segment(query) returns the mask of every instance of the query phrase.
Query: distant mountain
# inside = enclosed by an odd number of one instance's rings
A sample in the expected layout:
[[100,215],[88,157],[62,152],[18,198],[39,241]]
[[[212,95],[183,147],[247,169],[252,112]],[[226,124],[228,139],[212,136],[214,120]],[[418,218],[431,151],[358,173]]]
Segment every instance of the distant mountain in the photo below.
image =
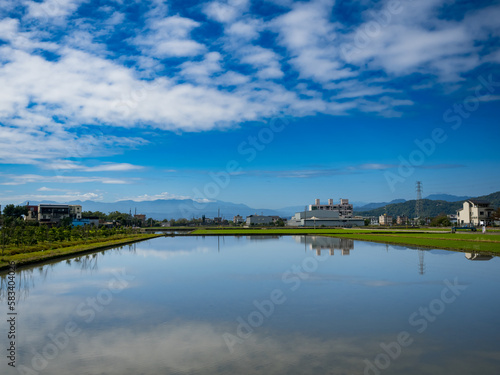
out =
[[[400,216],[404,215],[408,217],[416,217],[415,208],[416,200],[411,200],[402,203],[390,204],[386,206],[370,210],[356,210],[354,214],[365,216],[379,216],[385,213],[392,216]],[[463,201],[454,202],[450,202],[443,200],[438,200],[422,199],[422,208],[421,217],[434,217],[442,213],[447,214],[455,214],[458,209],[462,207]],[[495,209],[500,206],[500,191],[487,195],[475,198],[490,202]]]
[[355,208],[356,211],[366,211],[376,209],[391,204],[402,203],[406,201],[405,199],[396,199],[389,202],[385,202],[373,203],[365,204],[364,206],[358,207]]
[[464,201],[471,198],[470,196],[458,196],[447,194],[432,194],[426,197],[425,198],[425,199],[434,200],[440,200],[449,202],[453,202]]

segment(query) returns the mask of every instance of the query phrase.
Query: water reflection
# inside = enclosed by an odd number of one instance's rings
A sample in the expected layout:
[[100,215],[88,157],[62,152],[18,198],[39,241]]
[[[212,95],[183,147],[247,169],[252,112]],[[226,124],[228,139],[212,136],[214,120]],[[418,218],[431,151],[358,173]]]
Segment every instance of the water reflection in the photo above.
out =
[[474,252],[472,253],[465,253],[465,257],[469,260],[474,261],[487,261],[495,257],[491,255],[484,255],[480,253]]
[[[16,270],[15,282],[16,284],[16,295],[17,301],[25,300],[29,295],[31,289],[35,288],[36,284],[35,280],[45,282],[54,270],[56,266],[63,264],[81,271],[93,273],[99,271],[98,262],[100,257],[107,256],[111,256],[119,254],[125,250],[129,253],[134,254],[138,251],[135,244],[126,245],[106,250],[99,251],[94,253],[77,256],[63,260],[52,260],[43,265],[21,268]],[[0,272],[0,303],[7,300],[7,296],[8,276],[7,271]]]
[[[74,322],[82,331],[38,374],[63,375],[74,373],[102,374],[366,374],[365,360],[373,361],[381,351],[381,343],[389,344],[395,341],[401,331],[409,331],[413,341],[380,375],[413,374],[496,375],[500,366],[500,326],[497,321],[500,302],[494,298],[500,280],[499,259],[472,264],[467,259],[478,255],[446,252],[447,256],[429,251],[411,251],[404,247],[373,243],[321,236],[266,238],[219,237],[195,237],[162,238],[18,271],[18,287],[25,291],[19,317],[18,364],[29,366],[35,353],[43,353],[51,338],[62,331],[68,322]],[[287,300],[267,312],[262,324],[254,326],[230,351],[223,334],[237,335],[241,317],[246,323],[275,289],[282,291]],[[133,279],[126,288],[106,299],[110,279],[117,268]],[[456,299],[448,292],[444,311],[440,303],[445,280],[456,280],[467,287]],[[433,315],[425,332],[418,332],[419,325],[410,324],[409,317],[423,307]],[[88,314],[79,314],[82,303],[89,310],[91,301],[100,303],[94,309],[95,317],[87,322]],[[0,331],[5,332],[6,322],[0,320]],[[473,320],[463,325],[466,316],[474,316]],[[0,278],[3,294],[5,279],[4,273]],[[331,258],[334,253],[351,256]]]
[[319,236],[292,236],[296,242],[305,244],[311,250],[316,251],[316,255],[320,256],[323,249],[324,250],[328,250],[330,255],[334,256],[334,249],[341,250],[341,255],[350,255],[350,251],[354,249],[354,240],[350,239],[342,238]]

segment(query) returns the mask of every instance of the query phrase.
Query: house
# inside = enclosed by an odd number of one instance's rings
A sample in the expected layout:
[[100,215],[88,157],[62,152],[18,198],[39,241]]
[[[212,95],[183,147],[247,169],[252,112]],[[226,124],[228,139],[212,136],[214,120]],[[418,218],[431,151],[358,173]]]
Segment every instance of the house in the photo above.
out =
[[376,226],[380,225],[379,220],[379,218],[377,217],[371,217],[369,218],[370,220],[370,225],[372,226]]
[[404,215],[400,216],[397,216],[396,221],[397,225],[403,225],[408,224],[408,217],[407,217]]
[[490,225],[492,224],[494,208],[490,207],[490,203],[484,200],[474,199],[470,199],[462,203],[463,207],[457,211],[457,225],[472,225],[476,226],[483,225]]
[[245,221],[242,216],[238,215],[237,215],[233,217],[233,223],[236,224],[241,224],[245,222]]
[[38,204],[38,220],[40,223],[51,224],[58,224],[62,220],[66,218],[70,218],[70,209],[69,205],[57,204]]
[[305,211],[297,212],[287,223],[288,226],[314,226],[343,227],[364,226],[364,218],[353,217],[353,205],[349,203],[348,199],[340,199],[340,204],[334,204],[332,199],[328,199],[328,204],[324,205],[321,204],[319,199],[316,199],[314,205],[309,205]]
[[145,223],[146,219],[146,215],[142,214],[136,214],[135,213],[134,218],[140,220],[143,226]]
[[392,225],[393,221],[393,217],[385,214],[379,216],[379,224],[387,226],[388,225]]
[[451,214],[447,215],[447,216],[451,224],[456,224],[457,222],[457,215],[455,214]]
[[27,205],[26,208],[27,208],[27,212],[25,216],[24,215],[24,220],[28,222],[38,221],[38,206],[34,205]]
[[78,220],[82,219],[82,206],[80,205],[69,205],[69,207],[70,217],[74,219]]

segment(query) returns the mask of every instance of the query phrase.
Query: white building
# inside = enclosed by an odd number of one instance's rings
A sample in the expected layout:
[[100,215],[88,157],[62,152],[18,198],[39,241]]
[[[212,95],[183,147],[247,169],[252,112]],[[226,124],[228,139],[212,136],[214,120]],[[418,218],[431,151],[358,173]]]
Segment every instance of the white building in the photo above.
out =
[[237,215],[233,217],[233,223],[236,224],[241,224],[245,222],[245,221],[242,216],[238,215]]
[[38,222],[43,223],[52,223],[50,224],[58,223],[62,220],[66,218],[70,218],[78,220],[82,220],[82,205],[49,204],[39,204],[37,211],[37,218]]
[[469,199],[463,203],[463,207],[457,211],[457,225],[472,225],[476,226],[483,225],[492,225],[492,215],[494,211],[489,202],[483,200],[473,199]]
[[327,205],[320,204],[320,200],[316,199],[314,205],[309,205],[305,211],[298,212],[288,221],[287,225],[296,227],[301,226],[314,226],[318,227],[323,225],[330,227],[341,227],[364,226],[364,218],[352,217],[353,205],[348,203],[348,199],[341,199],[339,204],[333,205],[333,199],[329,199]]
[[393,221],[393,217],[385,214],[384,215],[380,215],[379,220],[379,224],[387,226],[388,225],[392,225]]

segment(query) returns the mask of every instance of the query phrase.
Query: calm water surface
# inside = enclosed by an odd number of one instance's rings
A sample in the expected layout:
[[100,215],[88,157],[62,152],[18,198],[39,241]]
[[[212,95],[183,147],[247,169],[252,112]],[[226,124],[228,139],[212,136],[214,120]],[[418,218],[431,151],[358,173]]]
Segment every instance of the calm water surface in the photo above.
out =
[[[426,250],[324,237],[190,237],[160,238],[83,257],[18,271],[16,277],[18,288],[16,358],[17,369],[10,368],[3,354],[0,363],[3,374],[238,374],[500,374],[500,258],[485,259],[439,250]],[[8,343],[5,275],[2,275],[0,342],[4,353]]]

